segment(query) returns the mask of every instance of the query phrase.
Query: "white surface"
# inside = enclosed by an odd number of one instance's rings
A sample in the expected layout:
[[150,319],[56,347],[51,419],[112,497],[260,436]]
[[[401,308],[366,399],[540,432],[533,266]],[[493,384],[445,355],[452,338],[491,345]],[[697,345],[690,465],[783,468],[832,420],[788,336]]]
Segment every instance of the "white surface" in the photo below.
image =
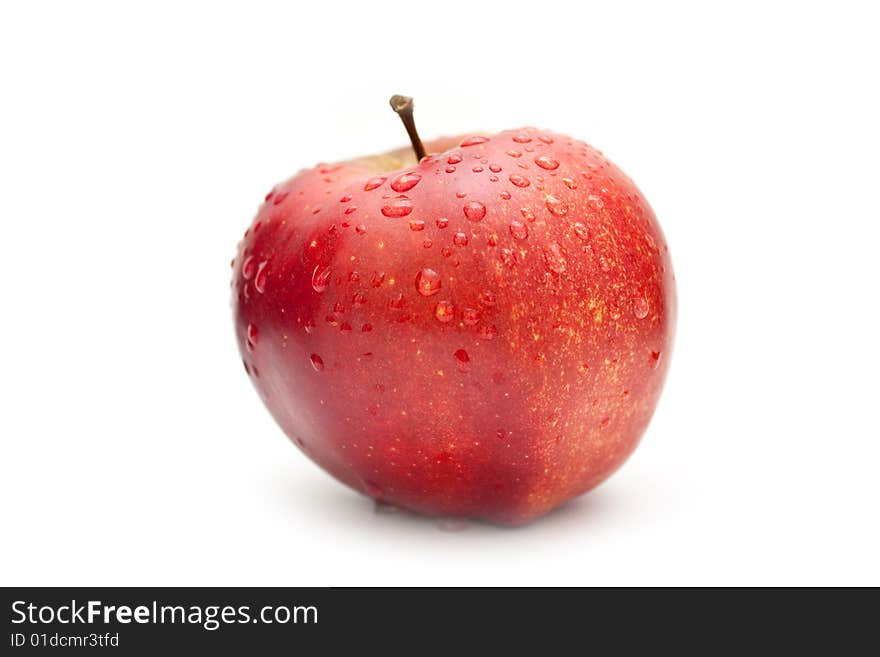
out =
[[[868,4],[754,3],[722,11],[705,3],[563,4],[439,2],[243,3],[237,11],[217,3],[4,3],[0,12],[0,211],[2,219],[2,412],[0,584],[274,584],[880,584],[878,380],[880,320],[878,282],[880,147],[876,24]],[[656,210],[671,246],[679,286],[680,318],[670,378],[653,425],[631,461],[602,488],[529,527],[512,531],[477,525],[458,533],[441,533],[430,521],[373,513],[369,502],[335,483],[288,443],[263,407],[241,368],[231,330],[228,283],[234,247],[267,189],[305,165],[381,151],[407,142],[386,100],[394,91],[414,95],[423,136],[536,124],[583,138],[603,150],[636,180]]]

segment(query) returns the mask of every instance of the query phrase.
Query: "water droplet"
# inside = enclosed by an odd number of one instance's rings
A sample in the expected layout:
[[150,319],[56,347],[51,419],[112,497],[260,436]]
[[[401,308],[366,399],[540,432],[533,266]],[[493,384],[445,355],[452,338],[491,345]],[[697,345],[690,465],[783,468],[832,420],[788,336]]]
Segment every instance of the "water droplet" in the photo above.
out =
[[523,240],[527,238],[529,234],[528,226],[524,223],[515,219],[511,221],[509,228],[511,235],[518,240]]
[[243,263],[242,268],[242,274],[243,278],[248,279],[252,278],[256,270],[255,257],[252,255],[246,258]]
[[501,171],[502,167],[498,165],[494,164],[489,166],[490,171],[494,173],[497,173]]
[[383,185],[387,178],[386,176],[376,176],[367,181],[367,182],[364,186],[364,191],[370,191],[375,189]]
[[445,172],[450,174],[455,172],[457,167],[450,165],[445,168]]
[[318,265],[313,269],[312,282],[312,287],[316,292],[321,293],[325,291],[329,285],[332,274],[331,268],[327,266]]
[[383,283],[386,276],[384,272],[374,272],[371,278],[371,285],[376,288],[380,287]]
[[476,166],[471,170],[475,173],[480,173],[484,170],[482,166]]
[[359,235],[365,235],[367,231],[366,226],[363,224],[358,224],[355,228],[356,233]]
[[458,153],[453,153],[448,156],[447,162],[448,164],[452,165],[460,163],[462,160],[462,156]]
[[535,158],[535,163],[543,169],[548,170],[556,170],[559,166],[559,162],[551,156],[546,155],[542,155]]
[[340,326],[340,331],[344,334],[349,334],[352,330],[352,329],[351,325],[347,322],[343,322]]
[[560,275],[565,272],[567,264],[560,247],[555,241],[545,248],[544,253],[545,262],[549,270],[555,274]]
[[357,206],[349,206],[344,210],[344,214],[346,215],[350,215],[357,211]]
[[649,357],[649,362],[651,369],[656,369],[659,365],[661,357],[661,352],[657,351],[651,351]]
[[436,226],[441,229],[445,228],[448,226],[449,222],[448,218],[442,217],[437,219],[436,220]]
[[455,233],[453,240],[454,245],[461,247],[467,246],[468,242],[468,237],[466,233],[460,231]]
[[453,355],[456,361],[459,368],[464,371],[468,369],[470,360],[469,355],[464,349],[458,349]]
[[527,143],[531,141],[531,137],[524,133],[519,133],[513,137],[513,141],[520,144]]
[[548,195],[545,200],[545,204],[547,208],[554,216],[559,217],[565,216],[568,212],[568,208],[565,202],[551,195]]
[[446,323],[450,321],[454,318],[454,307],[452,303],[444,300],[437,303],[435,310],[435,315],[436,319],[443,323]]
[[577,189],[577,184],[573,179],[569,178],[562,178],[563,183],[570,189],[573,190]]
[[486,214],[486,209],[485,205],[477,201],[472,201],[464,206],[463,210],[466,217],[471,221],[478,222],[484,218]]
[[509,177],[509,181],[514,185],[520,188],[524,188],[530,185],[529,179],[521,175],[513,173]]
[[289,192],[285,191],[277,194],[274,196],[273,203],[276,206],[281,204],[288,196]]
[[350,202],[353,198],[351,194],[346,194],[340,198],[340,202],[342,203],[346,203]]
[[420,219],[411,219],[409,222],[409,226],[412,231],[418,232],[424,230],[425,226],[425,222]]
[[433,244],[433,241],[429,238],[425,238],[422,244],[422,247],[426,249],[431,248]]
[[471,136],[462,141],[460,145],[463,147],[467,147],[484,143],[490,140],[486,137],[482,136]]
[[311,354],[310,359],[311,364],[313,368],[316,372],[320,372],[324,370],[324,364],[323,360],[319,355],[315,354]]
[[351,271],[348,276],[348,280],[351,282],[359,282],[360,278],[359,273],[356,271]]
[[440,275],[432,269],[428,268],[424,268],[416,275],[416,287],[419,293],[423,296],[432,296],[440,291],[442,285],[442,281]]
[[412,201],[408,198],[404,196],[399,196],[391,200],[381,207],[381,212],[386,217],[393,218],[397,218],[406,216],[412,212],[413,206]]
[[511,198],[511,194],[507,191],[503,191],[500,193],[500,197],[504,200],[510,200]]
[[633,306],[633,313],[637,319],[643,319],[648,316],[649,310],[649,305],[647,300],[643,297],[639,297],[635,299]]
[[499,178],[495,175],[493,175],[489,177],[490,182],[498,182]]
[[363,333],[367,333],[371,332],[373,328],[371,324],[369,323],[365,323],[364,325],[363,323],[361,330]]
[[521,152],[517,150],[512,149],[507,151],[507,155],[513,158],[517,158],[521,157],[522,153]]
[[259,293],[264,293],[268,277],[268,273],[266,267],[269,261],[263,261],[258,268],[254,280],[254,288]]
[[465,198],[467,195],[467,193],[462,191],[458,191],[457,193],[456,191],[456,197],[460,199]]
[[247,326],[246,337],[246,345],[249,351],[253,351],[258,338],[258,331],[256,326],[252,322]]
[[498,236],[496,233],[492,233],[487,236],[486,242],[487,246],[492,247],[496,246],[498,242]]
[[546,135],[539,135],[538,139],[542,142],[546,144],[552,144],[553,140],[550,136]]
[[352,300],[353,303],[358,306],[366,304],[366,296],[362,292],[358,292],[353,295]]
[[402,293],[399,293],[393,297],[389,301],[389,307],[396,309],[400,309],[404,307],[405,301]]
[[585,224],[576,221],[573,225],[573,229],[575,233],[580,239],[584,240],[588,240],[590,235],[589,230]]
[[511,249],[505,248],[500,251],[500,256],[503,264],[509,268],[515,267],[517,263],[517,258],[514,252]]
[[414,172],[408,172],[399,175],[392,180],[391,187],[396,192],[405,192],[416,186],[422,178],[421,174]]
[[523,207],[520,211],[523,218],[530,222],[535,222],[535,216],[532,211],[528,208]]

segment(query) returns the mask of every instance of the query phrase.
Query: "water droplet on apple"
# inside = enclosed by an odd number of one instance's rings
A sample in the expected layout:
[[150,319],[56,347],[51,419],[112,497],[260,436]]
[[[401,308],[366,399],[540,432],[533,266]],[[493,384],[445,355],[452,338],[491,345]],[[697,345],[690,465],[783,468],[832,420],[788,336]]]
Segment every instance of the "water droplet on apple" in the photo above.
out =
[[463,210],[466,217],[471,221],[478,222],[484,218],[486,214],[486,208],[483,203],[476,201],[471,201],[464,206]]
[[577,189],[577,184],[573,179],[569,178],[562,178],[563,183],[570,189],[573,190]]
[[432,269],[428,268],[424,268],[416,275],[416,287],[419,293],[423,296],[432,296],[440,291],[442,285],[442,281],[440,275]]
[[252,278],[256,270],[255,257],[252,255],[246,258],[243,263],[242,268],[242,274],[243,278],[248,279]]
[[399,175],[392,180],[391,187],[396,192],[405,192],[416,186],[422,178],[421,174],[414,172],[408,172]]
[[554,216],[559,217],[565,216],[568,212],[568,208],[565,202],[551,195],[548,195],[545,200],[545,204],[547,208]]
[[246,345],[250,351],[253,351],[258,338],[258,330],[256,326],[252,323],[247,325],[246,334]]
[[263,261],[258,268],[254,280],[254,288],[259,293],[264,293],[268,275],[266,268],[268,261]]
[[353,295],[352,300],[353,304],[358,306],[366,304],[366,296],[361,292],[357,292]]
[[448,156],[447,162],[448,164],[452,165],[460,163],[462,160],[462,156],[458,153],[453,153]]
[[535,163],[543,169],[548,170],[556,170],[559,166],[559,162],[551,156],[546,155],[542,155],[535,158]]
[[380,287],[383,283],[386,276],[384,272],[374,272],[371,278],[371,285],[376,288]]
[[436,224],[437,228],[442,229],[447,227],[449,223],[449,222],[448,218],[442,217],[437,219],[436,220]]
[[517,187],[524,188],[530,185],[529,179],[521,175],[513,173],[509,177],[509,181]]
[[393,297],[389,301],[389,307],[395,309],[400,309],[404,307],[405,301],[402,293],[399,293]]
[[453,355],[460,370],[467,371],[469,367],[470,359],[469,355],[466,350],[462,349],[458,349]]
[[490,171],[494,173],[498,173],[502,171],[502,167],[496,164],[493,164],[489,166]]
[[345,194],[340,198],[340,202],[342,203],[346,203],[350,202],[353,198],[351,194]]
[[357,211],[357,206],[349,206],[344,210],[344,214],[346,215],[350,215]]
[[400,196],[390,200],[381,208],[381,212],[385,217],[394,218],[398,218],[406,216],[412,212],[413,206],[412,202],[407,196]]
[[633,306],[633,312],[634,316],[638,319],[644,319],[649,313],[649,305],[647,300],[643,297],[639,297],[635,299]]
[[511,221],[509,228],[511,235],[518,240],[523,240],[527,238],[529,234],[528,226],[524,223],[515,219]]
[[323,359],[319,355],[315,354],[311,354],[310,358],[310,362],[313,368],[316,372],[320,372],[324,370],[324,364]]
[[520,151],[513,149],[507,151],[507,155],[513,158],[517,158],[521,157],[522,153]]
[[554,242],[544,249],[544,255],[545,262],[549,270],[553,273],[559,275],[565,272],[567,263],[558,244]]
[[466,233],[459,231],[454,234],[453,239],[453,244],[460,247],[465,247],[468,243],[468,237]]
[[659,366],[661,357],[661,351],[651,351],[649,357],[649,362],[651,369],[655,369]]
[[425,222],[420,219],[411,219],[409,222],[409,226],[412,231],[417,232],[424,230],[425,226]]
[[331,268],[327,266],[318,265],[313,269],[312,282],[312,287],[316,292],[321,293],[325,291],[329,285],[332,274]]
[[472,170],[475,173],[480,173],[484,171],[483,167],[478,165],[473,167]]
[[436,319],[443,323],[446,323],[450,321],[454,318],[454,307],[452,303],[444,300],[437,303],[435,310],[435,315]]
[[486,137],[482,136],[472,136],[463,140],[460,145],[463,147],[467,147],[476,145],[484,143],[490,140]]
[[525,133],[519,133],[513,137],[513,141],[520,144],[527,143],[531,141],[531,137]]
[[584,240],[588,240],[590,235],[589,230],[585,224],[576,221],[573,225],[573,229],[575,233],[580,239]]
[[523,207],[520,211],[523,218],[530,222],[535,222],[535,216],[533,212],[528,208]]
[[463,321],[465,325],[472,326],[478,323],[480,316],[479,311],[473,308],[466,307],[463,312]]
[[277,206],[281,204],[288,196],[289,192],[286,191],[276,194],[273,199],[273,204]]
[[356,233],[359,235],[365,235],[367,231],[366,226],[363,224],[358,224],[355,228]]
[[375,189],[383,185],[387,178],[386,176],[376,176],[367,181],[364,187],[364,191],[370,191]]
[[373,329],[372,325],[370,323],[366,323],[362,325],[361,331],[364,333],[368,333],[372,331]]
[[445,168],[445,172],[450,174],[455,172],[456,171],[456,167],[452,165],[450,165]]

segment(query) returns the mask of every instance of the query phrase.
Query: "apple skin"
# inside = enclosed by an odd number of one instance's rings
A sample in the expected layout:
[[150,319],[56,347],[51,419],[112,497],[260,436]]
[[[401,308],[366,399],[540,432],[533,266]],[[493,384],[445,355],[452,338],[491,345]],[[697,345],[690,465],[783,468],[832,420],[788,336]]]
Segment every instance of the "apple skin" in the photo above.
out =
[[484,137],[449,138],[425,144],[429,155],[417,164],[407,149],[302,171],[270,192],[238,248],[232,280],[235,329],[246,371],[275,420],[305,454],[340,481],[374,499],[428,515],[482,519],[502,524],[522,524],[595,487],[617,469],[634,450],[655,409],[669,362],[676,314],[674,280],[667,245],[651,208],[630,179],[593,147],[562,135],[526,128]]

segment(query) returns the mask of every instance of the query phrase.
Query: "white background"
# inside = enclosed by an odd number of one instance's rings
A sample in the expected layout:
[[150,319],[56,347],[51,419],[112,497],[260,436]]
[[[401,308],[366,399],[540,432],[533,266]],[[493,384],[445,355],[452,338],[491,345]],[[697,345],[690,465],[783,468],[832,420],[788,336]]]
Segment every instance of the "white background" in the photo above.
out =
[[[0,583],[37,585],[684,584],[880,584],[878,380],[880,349],[878,22],[868,3],[734,3],[726,11],[706,3],[443,2],[161,3],[3,3],[0,13],[0,192],[2,312]],[[370,502],[332,481],[288,443],[263,407],[242,369],[233,339],[228,283],[234,247],[269,187],[307,165],[381,151],[407,142],[386,101],[390,93],[413,94],[423,137],[535,124],[588,140],[628,171],[650,200],[668,237],[679,284],[680,317],[670,377],[654,421],[634,458],[601,488],[528,527],[513,530],[476,525],[457,533],[442,532],[428,519],[374,513]]]

